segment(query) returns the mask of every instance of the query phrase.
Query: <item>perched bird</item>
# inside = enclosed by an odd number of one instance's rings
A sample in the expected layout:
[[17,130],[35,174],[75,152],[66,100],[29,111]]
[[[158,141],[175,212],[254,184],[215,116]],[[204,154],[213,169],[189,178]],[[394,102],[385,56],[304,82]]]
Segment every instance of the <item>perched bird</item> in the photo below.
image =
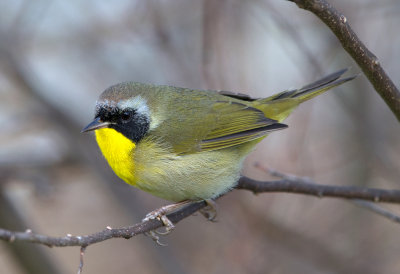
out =
[[243,161],[256,145],[271,132],[287,128],[287,125],[281,123],[299,104],[356,77],[340,78],[348,69],[344,69],[329,75],[315,82],[298,89],[287,90],[266,98],[254,99],[244,95],[221,91],[201,90],[194,90],[169,86],[160,86],[130,82],[114,85],[104,91],[100,96],[96,104],[94,120],[84,128],[81,132],[95,131],[97,142],[104,156],[115,173],[127,183],[161,198],[179,203],[167,206],[149,214],[146,218],[160,218],[170,231],[173,226],[166,217],[167,213],[186,203],[202,200],[209,201],[234,188],[238,181]]

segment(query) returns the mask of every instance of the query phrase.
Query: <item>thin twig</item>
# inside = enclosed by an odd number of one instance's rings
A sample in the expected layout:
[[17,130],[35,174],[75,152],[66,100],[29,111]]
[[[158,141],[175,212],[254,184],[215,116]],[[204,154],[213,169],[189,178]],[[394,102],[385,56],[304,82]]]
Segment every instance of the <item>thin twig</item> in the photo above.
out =
[[[367,209],[377,214],[396,222],[400,223],[400,217],[381,207],[377,205],[373,202],[363,200],[355,199],[349,199],[350,202]],[[310,178],[306,177],[302,177],[291,174],[285,173],[266,167],[256,164],[256,167],[269,174],[273,176],[279,177],[285,180],[297,183],[312,184],[317,184]]]
[[[75,236],[68,234],[63,237],[51,237],[44,235],[33,233],[31,230],[23,232],[16,232],[4,229],[0,229],[0,239],[11,242],[20,241],[42,244],[51,247],[78,246],[87,246],[113,238],[122,238],[129,239],[134,236],[156,229],[163,226],[162,222],[154,219],[154,220],[145,221],[131,226],[119,228],[112,228],[108,226],[105,230],[88,235],[80,236]],[[199,203],[194,203],[176,212],[169,214],[168,217],[174,224],[194,213],[207,205],[205,202],[197,202]]]
[[339,186],[316,184],[307,182],[303,180],[299,181],[295,181],[286,179],[264,182],[251,179],[247,177],[243,177],[239,180],[238,189],[244,189],[253,191],[254,193],[275,192],[295,193],[315,196],[320,198],[325,197],[331,197],[351,199],[358,199],[377,202],[400,203],[400,190],[388,190],[373,188],[367,188],[355,186]]
[[[400,203],[400,190],[389,190],[351,186],[337,186],[316,184],[304,179],[296,180],[296,176],[291,176],[285,175],[286,179],[274,181],[258,181],[245,177],[241,177],[236,188],[241,189],[249,190],[255,193],[272,192],[280,192],[304,194],[320,197],[331,197],[351,199],[357,199],[369,201],[379,202]],[[68,235],[64,237],[51,237],[34,233],[32,231],[18,232],[2,229],[0,229],[0,239],[11,242],[14,241],[20,241],[43,244],[50,247],[55,246],[59,247],[66,246],[87,246],[113,238],[123,238],[128,239],[132,237],[158,228],[162,226],[162,222],[158,220],[150,220],[130,226],[121,228],[113,228],[109,227],[99,232],[83,236],[76,236]],[[174,224],[198,211],[206,206],[205,202],[192,203],[186,207],[168,215],[168,217]]]
[[397,223],[400,223],[400,216],[398,216],[383,208],[371,202],[360,200],[354,199],[356,200],[352,200],[353,203],[357,205],[367,209],[371,211],[388,219]]
[[329,27],[339,40],[344,48],[361,68],[377,92],[383,99],[400,122],[400,92],[386,73],[382,67],[377,57],[368,49],[351,28],[346,17],[326,1],[324,0],[289,0],[297,4],[298,7],[309,11],[313,13],[318,17]]
[[84,255],[87,247],[86,246],[82,246],[80,250],[80,261],[77,274],[81,274],[83,270],[84,260]]

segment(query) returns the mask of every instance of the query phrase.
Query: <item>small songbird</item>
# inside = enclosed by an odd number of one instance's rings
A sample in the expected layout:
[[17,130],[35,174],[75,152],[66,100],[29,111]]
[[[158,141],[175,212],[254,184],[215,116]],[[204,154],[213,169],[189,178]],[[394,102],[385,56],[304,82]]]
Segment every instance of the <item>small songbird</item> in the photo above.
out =
[[147,219],[156,218],[161,219],[170,231],[174,227],[166,217],[167,213],[185,204],[202,200],[210,201],[235,187],[238,181],[243,161],[256,145],[271,132],[287,128],[287,125],[281,123],[299,104],[356,77],[340,78],[348,69],[343,69],[299,89],[287,90],[266,98],[254,99],[242,94],[221,91],[197,90],[167,86],[161,86],[131,82],[123,83],[112,86],[103,92],[96,103],[94,120],[84,128],[81,132],[95,131],[97,142],[104,156],[115,173],[127,183],[161,198],[179,203],[167,206],[148,214]]

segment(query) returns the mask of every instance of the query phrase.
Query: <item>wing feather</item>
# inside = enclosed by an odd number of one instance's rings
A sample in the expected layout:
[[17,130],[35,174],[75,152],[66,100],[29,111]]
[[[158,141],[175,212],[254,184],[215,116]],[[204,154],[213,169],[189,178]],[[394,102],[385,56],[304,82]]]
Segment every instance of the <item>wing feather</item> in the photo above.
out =
[[214,125],[210,131],[200,143],[200,149],[203,151],[208,150],[215,150],[229,147],[252,141],[266,135],[267,134],[272,131],[282,129],[287,127],[287,125],[281,124],[274,120],[265,117],[263,112],[257,109],[241,103],[226,101],[228,102],[221,101],[214,104],[212,116],[216,117]]

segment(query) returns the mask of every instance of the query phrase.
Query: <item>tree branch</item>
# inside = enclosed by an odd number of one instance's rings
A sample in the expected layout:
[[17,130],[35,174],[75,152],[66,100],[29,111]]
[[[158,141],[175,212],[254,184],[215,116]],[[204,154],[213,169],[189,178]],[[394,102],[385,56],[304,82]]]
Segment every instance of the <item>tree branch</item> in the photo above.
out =
[[[99,232],[83,236],[73,236],[69,234],[63,237],[51,237],[34,233],[29,229],[24,232],[15,232],[3,229],[0,229],[0,239],[11,242],[20,241],[43,244],[49,247],[79,246],[84,247],[113,238],[122,238],[129,239],[134,236],[156,229],[164,225],[158,220],[150,220],[143,222],[134,225],[120,228],[113,228],[109,227]],[[204,201],[192,204],[176,212],[169,214],[168,217],[174,224],[194,213],[207,205]]]
[[353,203],[359,206],[369,210],[390,220],[397,223],[400,223],[400,216],[398,216],[383,208],[371,202],[360,200],[354,199],[356,200],[352,200]]
[[313,13],[318,17],[329,27],[339,40],[344,48],[356,62],[360,67],[371,83],[377,92],[383,99],[400,122],[400,93],[392,81],[381,66],[377,58],[363,43],[357,36],[348,23],[346,17],[338,11],[325,0],[288,0],[297,4],[298,7],[309,11]]
[[83,269],[84,261],[83,259],[86,248],[86,246],[82,246],[80,250],[80,262],[78,268],[78,272],[76,273],[81,274]]
[[255,193],[274,192],[278,192],[295,193],[315,196],[320,198],[325,197],[331,197],[351,199],[357,199],[377,202],[400,203],[400,190],[388,190],[373,188],[367,188],[355,186],[337,186],[316,184],[302,180],[294,180],[284,179],[275,181],[263,182],[254,180],[247,177],[242,177],[239,181],[237,188],[240,189],[250,190]]
[[[291,176],[287,178],[281,180],[264,182],[251,179],[247,177],[240,178],[237,189],[249,190],[255,193],[272,192],[283,192],[305,194],[320,197],[333,197],[351,199],[367,200],[377,202],[400,203],[400,190],[388,190],[350,186],[336,186],[316,184],[311,182],[307,179]],[[16,241],[21,241],[42,244],[51,247],[76,246],[84,247],[113,238],[123,238],[128,239],[134,236],[162,227],[162,222],[158,220],[150,220],[130,226],[119,228],[113,228],[109,227],[99,232],[83,236],[77,236],[67,235],[63,237],[51,237],[34,233],[29,230],[22,232],[16,232],[4,229],[0,229],[0,239],[11,242]],[[167,216],[174,223],[176,223],[205,207],[207,203],[201,202],[191,204]]]

